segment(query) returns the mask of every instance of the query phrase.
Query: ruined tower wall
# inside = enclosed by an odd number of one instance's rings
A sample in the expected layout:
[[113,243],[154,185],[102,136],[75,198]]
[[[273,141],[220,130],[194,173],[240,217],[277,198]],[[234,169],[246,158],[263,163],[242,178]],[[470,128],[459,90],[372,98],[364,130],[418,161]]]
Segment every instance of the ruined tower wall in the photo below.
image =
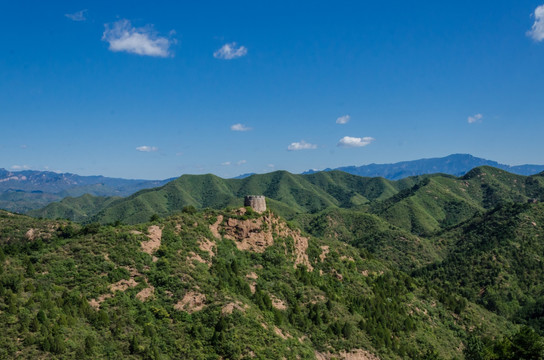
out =
[[249,206],[255,211],[261,213],[265,211],[266,211],[266,203],[265,196],[259,195],[247,195],[249,196],[245,196],[244,202],[244,206]]

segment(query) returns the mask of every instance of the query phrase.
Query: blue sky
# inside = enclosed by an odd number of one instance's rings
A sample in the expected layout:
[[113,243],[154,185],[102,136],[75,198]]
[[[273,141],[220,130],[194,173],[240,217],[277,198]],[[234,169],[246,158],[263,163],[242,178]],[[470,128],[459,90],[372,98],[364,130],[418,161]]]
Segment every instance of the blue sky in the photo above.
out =
[[425,1],[327,1],[298,2],[288,1],[111,2],[89,1],[4,1],[0,3],[0,166],[11,170],[36,169],[131,178],[161,179],[186,174],[213,173],[226,178],[249,172],[266,172],[282,169],[297,173],[307,169],[394,162],[463,152],[509,164],[544,163],[544,1],[459,1],[451,2]]

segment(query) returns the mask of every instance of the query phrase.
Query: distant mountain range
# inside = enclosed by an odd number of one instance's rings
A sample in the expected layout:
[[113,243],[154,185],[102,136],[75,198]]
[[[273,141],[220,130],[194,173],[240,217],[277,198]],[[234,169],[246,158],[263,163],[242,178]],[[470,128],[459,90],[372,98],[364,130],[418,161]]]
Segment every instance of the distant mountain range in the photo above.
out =
[[[457,176],[462,176],[472,169],[479,166],[490,166],[504,170],[519,175],[532,175],[544,171],[544,165],[522,165],[514,166],[502,164],[491,160],[475,157],[469,154],[454,154],[440,158],[432,158],[409,161],[405,161],[391,164],[372,164],[360,166],[350,166],[334,168],[335,169],[328,168],[321,171],[340,170],[351,174],[368,177],[383,177],[390,180],[398,180],[406,177],[426,174],[441,173]],[[312,174],[320,170],[308,170],[302,174]]]
[[[127,197],[141,190],[163,186],[175,179],[157,180],[139,180],[112,178],[101,176],[81,176],[76,174],[29,170],[13,172],[0,168],[0,209],[22,213],[41,208],[51,203],[56,202],[68,197],[79,197],[85,194],[107,197]],[[372,178],[379,177],[391,180],[398,180],[420,175],[441,173],[457,176],[462,176],[472,169],[481,166],[490,166],[520,175],[532,175],[544,171],[544,165],[527,165],[511,166],[465,154],[456,154],[441,158],[422,159],[391,164],[374,164],[359,166],[349,166],[322,170],[327,173],[337,169],[349,174]],[[109,203],[111,199],[106,202],[86,199],[84,206],[80,204],[72,208],[73,200],[67,200],[73,215],[68,217],[74,219],[86,218],[91,212],[87,211],[95,205]],[[186,204],[209,206],[211,203],[199,201],[187,198]],[[234,178],[240,180],[256,176],[252,173],[247,173]],[[213,206],[222,201],[213,198]],[[303,175],[315,174],[314,170],[303,173]],[[228,196],[244,196],[240,193]],[[221,205],[225,206],[229,203],[224,201]],[[202,177],[199,181],[209,181]],[[283,171],[271,177],[277,177]],[[157,213],[165,214],[162,210]],[[53,213],[59,213],[56,209]],[[295,208],[301,206],[297,204]]]
[[134,180],[96,176],[84,176],[68,173],[58,173],[47,171],[39,171],[29,170],[13,172],[5,169],[0,169],[0,208],[16,212],[24,212],[42,207],[52,202],[57,201],[69,196],[75,197],[87,194],[98,196],[127,196],[142,189],[156,187],[163,185],[173,179],[159,180]]
[[339,209],[362,210],[375,214],[395,225],[416,234],[429,234],[441,228],[455,225],[467,220],[476,214],[490,209],[502,202],[513,202],[544,201],[544,173],[531,176],[516,175],[497,168],[483,166],[475,168],[460,178],[445,174],[435,174],[410,177],[395,181],[377,177],[362,177],[339,171],[321,172],[307,175],[293,174],[283,171],[253,175],[243,179],[223,179],[214,175],[184,175],[159,188],[142,190],[126,198],[97,198],[87,195],[76,198],[67,198],[57,203],[53,203],[41,209],[28,212],[30,216],[50,218],[65,218],[86,223],[97,222],[104,224],[119,222],[133,224],[148,221],[154,214],[163,217],[180,212],[187,206],[193,206],[198,209],[206,208],[221,209],[227,207],[242,207],[245,194],[261,194],[266,196],[268,207],[286,219],[292,219],[301,214],[311,214],[327,209]]

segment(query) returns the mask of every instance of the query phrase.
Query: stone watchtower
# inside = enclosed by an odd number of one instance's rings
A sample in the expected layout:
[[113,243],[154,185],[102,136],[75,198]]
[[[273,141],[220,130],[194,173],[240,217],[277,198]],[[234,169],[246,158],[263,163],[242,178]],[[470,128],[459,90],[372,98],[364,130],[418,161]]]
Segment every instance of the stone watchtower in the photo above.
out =
[[265,196],[259,195],[246,195],[244,201],[244,206],[249,206],[255,211],[259,213],[266,211],[266,205]]

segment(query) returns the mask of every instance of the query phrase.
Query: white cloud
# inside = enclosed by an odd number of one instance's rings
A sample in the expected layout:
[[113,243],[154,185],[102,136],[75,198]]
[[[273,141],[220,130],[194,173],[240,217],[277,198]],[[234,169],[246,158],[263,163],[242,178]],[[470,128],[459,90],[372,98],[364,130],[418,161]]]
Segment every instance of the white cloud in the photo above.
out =
[[244,125],[240,123],[238,123],[233,125],[229,128],[233,131],[247,131],[251,130],[251,128]]
[[267,167],[269,168],[273,168],[276,166],[273,164],[268,164]]
[[344,136],[344,137],[340,139],[337,145],[337,146],[344,147],[363,147],[368,145],[374,141],[375,139],[371,137],[356,137]]
[[30,169],[31,168],[27,165],[12,165],[10,169],[15,171],[26,170]]
[[167,57],[171,55],[169,48],[176,40],[158,36],[152,25],[149,25],[143,28],[137,28],[132,26],[130,20],[122,19],[112,24],[105,24],[105,30],[101,39],[109,43],[109,50],[116,52],[126,52],[140,55],[162,57]]
[[247,163],[247,161],[245,160],[240,160],[238,161],[234,164],[230,161],[227,161],[220,164],[223,166],[229,166],[233,165],[239,166]]
[[66,17],[74,21],[85,21],[86,19],[85,15],[87,11],[87,9],[84,9],[71,14],[65,14],[65,18]]
[[148,146],[144,145],[142,146],[136,147],[136,150],[142,152],[154,152],[158,151],[158,147],[152,146]]
[[530,37],[539,42],[544,40],[544,4],[537,7],[534,12],[534,16],[535,20],[533,24],[531,29],[526,34]]
[[290,151],[307,150],[312,149],[316,149],[317,147],[317,145],[305,142],[306,141],[302,140],[299,142],[294,142],[289,145],[287,149]]
[[19,146],[21,147],[19,148],[23,149],[27,149],[29,147],[25,144],[23,144]]
[[231,42],[233,43],[228,43],[222,46],[221,48],[214,52],[213,56],[218,59],[223,59],[228,60],[237,58],[245,56],[247,53],[247,48],[243,46],[235,47],[237,46],[236,42]]
[[479,113],[472,116],[468,116],[467,121],[470,124],[477,122],[481,122],[482,118],[483,120],[483,115]]
[[346,115],[339,117],[336,120],[337,125],[338,124],[343,124],[341,125],[348,123],[350,119],[350,115]]

